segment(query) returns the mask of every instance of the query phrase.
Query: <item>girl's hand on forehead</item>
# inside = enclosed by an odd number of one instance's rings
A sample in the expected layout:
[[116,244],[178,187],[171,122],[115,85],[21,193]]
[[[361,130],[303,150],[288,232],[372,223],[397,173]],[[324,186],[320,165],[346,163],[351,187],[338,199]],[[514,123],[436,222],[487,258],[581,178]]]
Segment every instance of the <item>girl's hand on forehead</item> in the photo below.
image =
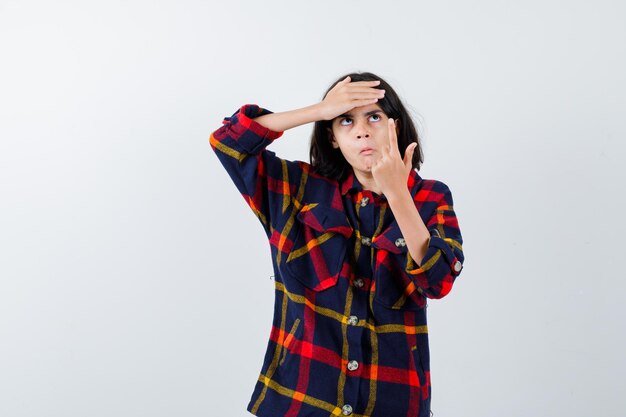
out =
[[388,131],[389,143],[381,149],[381,156],[369,167],[375,182],[381,190],[382,194],[389,195],[406,191],[408,177],[412,168],[412,159],[417,143],[413,142],[406,148],[404,158],[400,154],[397,138],[396,129],[396,123],[391,117],[388,121]]
[[330,120],[347,112],[354,108],[375,103],[380,99],[384,97],[385,91],[376,87],[381,81],[362,81],[352,82],[349,76],[336,84],[327,94],[325,98],[319,103],[320,109],[320,114],[323,120]]

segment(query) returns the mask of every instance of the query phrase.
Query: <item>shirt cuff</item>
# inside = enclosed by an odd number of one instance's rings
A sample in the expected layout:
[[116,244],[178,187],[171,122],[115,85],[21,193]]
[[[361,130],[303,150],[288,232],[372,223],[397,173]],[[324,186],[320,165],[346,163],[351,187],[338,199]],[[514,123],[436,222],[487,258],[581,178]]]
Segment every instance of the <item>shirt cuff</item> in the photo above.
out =
[[462,263],[458,260],[450,244],[442,239],[436,229],[432,232],[428,242],[428,247],[425,255],[420,265],[413,259],[408,250],[406,251],[407,258],[405,270],[409,275],[417,275],[425,273],[430,270],[439,262],[445,261],[449,267],[452,275],[457,276],[460,274],[463,267]]
[[272,142],[283,134],[283,131],[275,131],[263,126],[252,119],[267,114],[271,114],[272,112],[255,104],[246,104],[239,109],[230,117],[224,118],[223,124],[228,126],[231,132],[231,136],[237,140],[237,142],[246,153],[253,154],[259,153]]

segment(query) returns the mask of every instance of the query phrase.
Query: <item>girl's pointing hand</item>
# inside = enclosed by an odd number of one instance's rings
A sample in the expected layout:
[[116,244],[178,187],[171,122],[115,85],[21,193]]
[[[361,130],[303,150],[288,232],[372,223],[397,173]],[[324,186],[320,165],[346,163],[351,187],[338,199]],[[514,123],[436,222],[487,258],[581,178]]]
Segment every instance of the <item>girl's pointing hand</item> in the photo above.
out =
[[411,143],[406,149],[404,158],[401,157],[398,146],[395,121],[389,117],[388,124],[388,131],[389,143],[381,151],[381,157],[372,164],[371,171],[375,181],[382,193],[388,196],[391,194],[406,191],[408,177],[412,168],[412,157],[417,144],[416,142]]

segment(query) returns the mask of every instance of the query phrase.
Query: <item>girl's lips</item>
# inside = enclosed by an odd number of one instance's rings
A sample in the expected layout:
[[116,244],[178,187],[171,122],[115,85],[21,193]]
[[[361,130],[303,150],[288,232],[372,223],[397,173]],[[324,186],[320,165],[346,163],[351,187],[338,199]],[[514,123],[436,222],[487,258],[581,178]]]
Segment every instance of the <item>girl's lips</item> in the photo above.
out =
[[373,150],[372,148],[365,148],[359,153],[363,154],[367,154],[368,155],[372,154]]

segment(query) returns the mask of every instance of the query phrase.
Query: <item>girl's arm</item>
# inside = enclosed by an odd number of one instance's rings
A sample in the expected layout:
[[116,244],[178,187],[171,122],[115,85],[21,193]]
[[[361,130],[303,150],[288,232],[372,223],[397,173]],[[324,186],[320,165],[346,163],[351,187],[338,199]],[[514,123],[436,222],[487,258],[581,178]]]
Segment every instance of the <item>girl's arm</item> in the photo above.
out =
[[371,165],[372,175],[377,185],[388,200],[390,207],[406,241],[407,248],[413,259],[421,263],[427,251],[430,235],[429,231],[420,216],[407,186],[407,179],[412,168],[412,159],[417,143],[413,142],[406,148],[404,158],[402,158],[398,147],[395,121],[391,117],[388,121],[388,133],[389,143],[387,147],[383,147],[380,158]]
[[[412,281],[406,293],[411,294],[418,291],[430,298],[440,298],[448,294],[455,279],[460,273],[464,259],[461,234],[453,207],[452,195],[447,185],[441,182],[435,183],[432,189],[417,194],[414,201],[407,187],[407,179],[412,168],[412,156],[417,144],[413,143],[407,147],[403,159],[398,148],[394,121],[390,118],[388,122],[389,145],[371,168],[375,182],[387,198],[391,209],[399,227],[408,251],[405,271]],[[431,218],[425,223],[420,216],[417,206],[420,199],[435,199],[437,206]]]
[[412,258],[421,265],[426,254],[430,241],[430,233],[419,214],[414,201],[407,187],[405,187],[396,194],[391,194],[387,196],[390,207],[406,242],[408,251]]
[[302,108],[294,110],[269,114],[258,117],[253,120],[271,130],[281,132],[304,124],[321,120],[330,120],[349,111],[355,107],[363,106],[374,103],[380,98],[384,98],[384,90],[373,88],[381,82],[377,81],[370,81],[350,82],[350,77],[347,77],[335,85],[321,102]]
[[284,130],[317,120],[329,120],[350,110],[354,107],[376,102],[384,94],[383,90],[373,88],[379,81],[353,82],[347,77],[330,90],[322,102],[304,108],[278,113],[274,113],[255,105],[244,105],[230,117],[225,118],[222,126],[211,134],[209,141],[218,158],[242,195],[262,224],[268,236],[275,237],[273,228],[274,222],[279,222],[292,199],[292,192],[297,189],[304,170],[308,169],[305,163],[298,161],[290,161],[280,158],[265,148],[282,134]]
[[271,130],[278,131],[284,131],[308,123],[323,119],[321,115],[320,103],[315,103],[317,104],[294,110],[283,112],[269,114],[253,119],[258,123]]
[[272,236],[274,223],[279,220],[281,215],[283,202],[288,205],[292,198],[291,193],[292,187],[283,185],[288,184],[297,184],[302,174],[302,166],[296,161],[292,162],[280,158],[265,148],[282,135],[282,131],[275,131],[256,123],[254,119],[271,112],[254,104],[248,104],[243,106],[231,116],[224,118],[222,126],[211,134],[209,140],[212,149],[239,191],[256,216],[262,224],[268,237]]
[[[424,256],[420,250],[417,258],[413,258],[412,252],[407,252],[407,261],[405,271],[416,285],[415,289],[429,298],[442,298],[449,293],[457,277],[461,272],[465,258],[462,246],[463,240],[461,234],[457,217],[453,208],[453,201],[451,191],[447,185],[439,181],[434,184],[433,188],[427,191],[428,199],[437,199],[437,206],[431,218],[426,221],[430,237],[427,241]],[[411,234],[410,230],[405,236],[408,248]]]

